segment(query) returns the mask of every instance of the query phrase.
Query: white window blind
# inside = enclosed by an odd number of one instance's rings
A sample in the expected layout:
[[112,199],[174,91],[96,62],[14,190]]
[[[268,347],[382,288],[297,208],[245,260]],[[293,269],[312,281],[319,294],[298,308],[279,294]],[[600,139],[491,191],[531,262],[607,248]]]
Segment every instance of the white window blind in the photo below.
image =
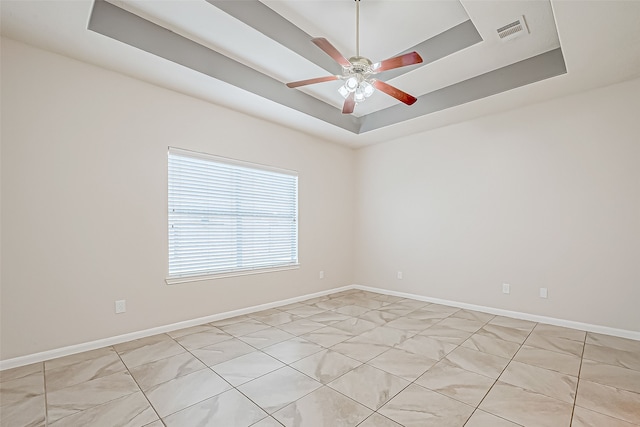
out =
[[297,188],[297,176],[295,172],[282,171],[182,150],[170,148],[168,156],[168,214],[169,236],[169,279],[183,278],[249,271],[259,269],[292,266],[298,263]]

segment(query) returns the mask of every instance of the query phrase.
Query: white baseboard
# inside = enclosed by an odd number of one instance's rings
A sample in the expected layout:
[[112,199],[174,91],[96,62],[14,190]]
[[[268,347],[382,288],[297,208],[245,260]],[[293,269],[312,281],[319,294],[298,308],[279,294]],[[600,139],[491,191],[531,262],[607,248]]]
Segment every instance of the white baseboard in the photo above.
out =
[[116,336],[60,348],[0,361],[0,371],[83,352],[163,333],[256,312],[338,292],[355,289],[429,302],[525,320],[587,331],[636,340],[640,340],[640,332],[549,317],[459,302],[428,297],[420,295],[354,284],[292,298],[207,316]]
[[64,347],[4,360],[0,360],[0,371],[70,355],[151,336],[216,321],[290,304],[309,299],[347,290],[354,289],[353,284],[341,287],[287,299],[231,311],[216,314],[180,322],[106,338]]
[[603,326],[550,317],[489,307],[429,297],[413,294],[360,285],[354,285],[350,288],[356,289],[423,301],[483,312],[491,314],[514,318],[559,326],[591,332],[631,339],[640,341],[640,332]]

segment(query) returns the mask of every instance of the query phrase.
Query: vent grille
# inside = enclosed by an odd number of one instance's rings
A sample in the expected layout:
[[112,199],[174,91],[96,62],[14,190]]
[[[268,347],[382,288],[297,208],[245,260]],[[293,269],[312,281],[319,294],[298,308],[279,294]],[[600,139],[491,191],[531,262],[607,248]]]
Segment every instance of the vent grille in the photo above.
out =
[[507,40],[522,36],[528,34],[528,29],[523,15],[519,19],[502,27],[496,30],[498,35],[501,40]]

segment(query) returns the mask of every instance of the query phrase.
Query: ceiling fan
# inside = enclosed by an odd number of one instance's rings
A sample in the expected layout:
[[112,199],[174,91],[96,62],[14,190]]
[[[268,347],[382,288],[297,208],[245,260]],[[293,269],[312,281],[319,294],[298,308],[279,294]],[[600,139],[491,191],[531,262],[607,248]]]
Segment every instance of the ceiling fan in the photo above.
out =
[[362,102],[374,93],[375,89],[387,94],[408,105],[415,103],[417,98],[385,82],[376,79],[371,76],[381,72],[423,62],[419,54],[415,51],[374,63],[366,57],[359,56],[359,8],[360,0],[355,0],[356,4],[356,56],[346,59],[326,38],[313,38],[312,42],[326,53],[340,65],[343,70],[342,75],[333,75],[293,82],[285,84],[290,88],[294,88],[307,85],[337,80],[345,80],[344,84],[338,91],[345,99],[343,106],[342,114],[352,114],[356,104]]

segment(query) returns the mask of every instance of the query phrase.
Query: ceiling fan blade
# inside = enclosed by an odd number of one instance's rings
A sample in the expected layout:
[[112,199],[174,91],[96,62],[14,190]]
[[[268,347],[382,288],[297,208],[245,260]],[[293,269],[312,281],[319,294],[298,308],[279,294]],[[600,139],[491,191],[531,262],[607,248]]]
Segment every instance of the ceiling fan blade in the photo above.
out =
[[344,67],[351,67],[352,64],[326,39],[324,38],[313,38],[312,41],[315,44],[332,58],[339,64]]
[[351,92],[347,98],[345,100],[343,107],[342,113],[345,114],[349,114],[353,113],[355,106],[355,93]]
[[372,85],[377,89],[391,96],[408,105],[414,104],[417,100],[417,98],[389,84],[382,81],[377,80],[373,80]]
[[307,85],[325,82],[330,81],[338,80],[340,78],[337,76],[325,76],[327,77],[322,77],[287,83],[286,86],[290,88],[293,88]]
[[424,62],[421,57],[416,51],[412,52],[395,57],[387,59],[372,65],[372,71],[376,73],[393,69],[416,64]]

